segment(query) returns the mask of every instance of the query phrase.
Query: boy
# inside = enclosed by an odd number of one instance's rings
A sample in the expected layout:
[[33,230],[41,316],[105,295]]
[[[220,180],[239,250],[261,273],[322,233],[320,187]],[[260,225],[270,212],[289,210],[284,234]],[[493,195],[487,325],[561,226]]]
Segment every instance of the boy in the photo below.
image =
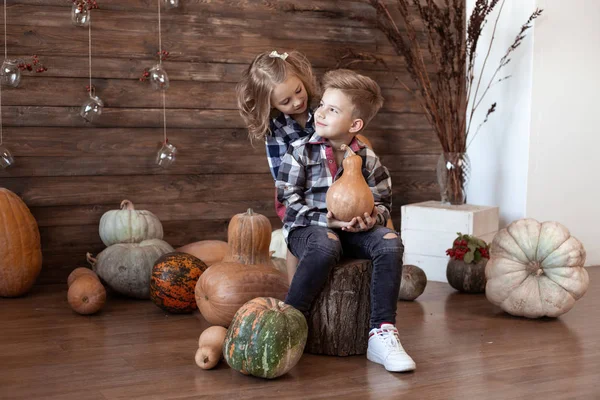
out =
[[[313,301],[322,288],[332,267],[336,265],[343,253],[351,257],[372,259],[373,269],[371,280],[371,316],[367,359],[383,365],[389,371],[398,372],[415,370],[415,363],[402,347],[394,324],[401,273],[403,247],[398,234],[384,226],[390,217],[391,199],[391,181],[388,170],[382,165],[373,151],[355,138],[376,114],[383,104],[380,88],[373,80],[349,70],[329,71],[323,78],[323,96],[319,107],[315,112],[315,134],[292,143],[280,166],[277,181],[278,200],[286,207],[283,230],[290,250],[300,260],[285,301],[307,315]],[[357,216],[348,222],[340,221],[326,209],[326,192],[336,178],[341,177],[344,152],[340,148],[344,143],[363,159],[363,175],[374,196],[375,206],[371,215]]]

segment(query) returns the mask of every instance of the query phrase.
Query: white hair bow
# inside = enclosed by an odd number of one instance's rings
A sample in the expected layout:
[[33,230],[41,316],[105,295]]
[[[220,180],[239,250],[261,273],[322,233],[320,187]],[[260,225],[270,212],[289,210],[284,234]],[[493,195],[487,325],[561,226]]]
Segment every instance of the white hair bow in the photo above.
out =
[[276,50],[273,50],[269,55],[269,57],[274,58],[279,58],[283,60],[286,60],[287,56],[288,58],[288,53],[284,52],[283,54],[279,54]]

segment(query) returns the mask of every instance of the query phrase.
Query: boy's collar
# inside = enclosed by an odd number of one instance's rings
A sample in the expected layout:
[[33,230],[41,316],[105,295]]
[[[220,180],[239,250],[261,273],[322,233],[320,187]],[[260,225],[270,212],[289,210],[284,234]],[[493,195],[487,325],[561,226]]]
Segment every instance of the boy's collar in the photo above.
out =
[[[361,149],[365,148],[366,147],[363,143],[358,140],[356,136],[354,136],[350,143],[349,147],[356,153],[357,152]],[[315,132],[311,137],[308,143],[313,144],[328,144],[328,140],[326,139],[321,137]]]

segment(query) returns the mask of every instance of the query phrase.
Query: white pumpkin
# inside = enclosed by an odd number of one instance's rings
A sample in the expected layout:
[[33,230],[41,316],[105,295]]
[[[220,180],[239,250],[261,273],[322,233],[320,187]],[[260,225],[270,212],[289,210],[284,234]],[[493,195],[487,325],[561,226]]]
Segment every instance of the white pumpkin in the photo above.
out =
[[506,228],[497,233],[493,240],[490,253],[491,257],[486,266],[486,295],[488,300],[510,314],[529,318],[556,317],[569,311],[586,292],[589,285],[589,275],[584,267],[586,256],[585,248],[575,237],[571,236],[567,228],[556,222],[548,222],[540,223],[533,219],[522,219],[512,223]]
[[135,210],[133,203],[128,200],[123,200],[120,206],[120,210],[110,210],[103,214],[100,221],[99,228],[99,232],[102,242],[107,246],[119,243],[138,243],[144,240],[153,239],[163,239],[163,228],[161,222],[152,212],[144,210]]
[[272,257],[286,259],[288,250],[287,245],[284,238],[282,229],[277,229],[272,232],[271,236],[271,240],[269,249]]
[[159,239],[150,239],[139,243],[125,244],[113,244],[98,254],[97,258],[93,258],[90,253],[86,253],[88,261],[92,266],[95,273],[112,289],[117,292],[130,297],[145,299],[150,298],[150,284],[152,269],[158,258],[164,254],[174,251],[173,247]]

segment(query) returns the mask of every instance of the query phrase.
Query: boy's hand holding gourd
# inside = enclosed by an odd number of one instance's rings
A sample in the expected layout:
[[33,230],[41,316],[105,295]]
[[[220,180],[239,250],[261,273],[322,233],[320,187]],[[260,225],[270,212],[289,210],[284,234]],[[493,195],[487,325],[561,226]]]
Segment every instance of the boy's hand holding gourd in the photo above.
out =
[[364,213],[364,218],[360,216],[355,217],[349,222],[340,221],[336,219],[331,211],[328,211],[327,215],[328,223],[328,228],[335,228],[350,232],[354,232],[367,231],[373,228],[376,223],[377,219],[378,211],[377,207],[374,207],[371,215]]

